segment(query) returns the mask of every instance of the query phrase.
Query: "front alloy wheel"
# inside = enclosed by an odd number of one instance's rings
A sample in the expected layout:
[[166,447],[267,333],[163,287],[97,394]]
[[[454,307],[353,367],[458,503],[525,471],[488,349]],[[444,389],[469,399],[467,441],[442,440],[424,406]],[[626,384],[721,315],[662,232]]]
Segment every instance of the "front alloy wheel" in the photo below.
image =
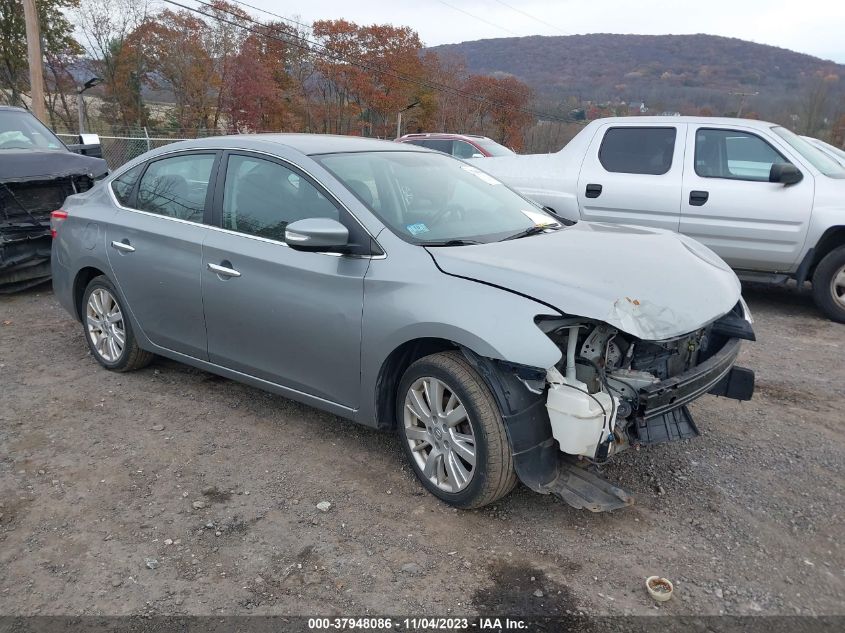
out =
[[416,380],[407,391],[404,416],[405,436],[417,465],[427,479],[441,490],[451,493],[456,493],[466,488],[472,478],[476,462],[476,443],[474,431],[465,408],[455,393],[441,380],[431,377],[424,377]]
[[460,508],[477,508],[493,502],[510,492],[517,482],[513,464],[512,450],[498,405],[488,386],[463,354],[456,350],[429,355],[416,361],[404,372],[396,396],[396,419],[402,447],[416,475],[426,489],[441,500]]

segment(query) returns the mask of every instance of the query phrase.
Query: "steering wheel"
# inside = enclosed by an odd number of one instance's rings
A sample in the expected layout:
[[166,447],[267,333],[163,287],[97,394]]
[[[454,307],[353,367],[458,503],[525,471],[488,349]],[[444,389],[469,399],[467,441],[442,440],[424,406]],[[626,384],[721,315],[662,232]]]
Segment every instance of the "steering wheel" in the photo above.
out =
[[437,225],[438,223],[455,214],[459,219],[463,220],[464,209],[461,205],[453,203],[447,205],[437,212],[435,214],[428,222],[433,226]]

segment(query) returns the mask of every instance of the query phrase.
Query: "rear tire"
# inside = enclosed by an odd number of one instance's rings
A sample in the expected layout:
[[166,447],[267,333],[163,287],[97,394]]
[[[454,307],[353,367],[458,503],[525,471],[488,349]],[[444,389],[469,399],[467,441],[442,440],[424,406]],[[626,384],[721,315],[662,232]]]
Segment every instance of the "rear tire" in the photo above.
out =
[[155,355],[140,348],[135,337],[127,312],[114,287],[107,277],[101,275],[91,280],[84,291],[81,309],[81,316],[85,338],[92,355],[104,367],[115,372],[126,372],[142,368],[150,363]]
[[845,246],[840,246],[830,252],[820,261],[815,270],[812,281],[814,299],[817,306],[827,317],[836,322],[845,323]]
[[492,503],[509,493],[517,483],[510,444],[499,409],[491,392],[480,376],[460,352],[445,352],[431,355],[418,360],[407,369],[400,383],[397,395],[397,423],[402,447],[416,475],[426,489],[441,500],[458,508],[476,508]]

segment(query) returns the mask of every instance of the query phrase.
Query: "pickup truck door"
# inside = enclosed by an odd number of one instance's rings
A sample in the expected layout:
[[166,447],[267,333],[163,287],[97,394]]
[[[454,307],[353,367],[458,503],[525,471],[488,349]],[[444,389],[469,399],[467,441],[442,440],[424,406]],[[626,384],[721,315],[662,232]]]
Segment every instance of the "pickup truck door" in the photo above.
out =
[[[808,169],[793,158],[787,147],[776,138],[765,135],[762,131],[737,125],[729,126],[690,124],[688,128],[680,228],[681,232],[707,245],[735,269],[777,272],[792,272],[797,266],[808,228],[814,196],[814,178]],[[788,185],[767,182],[772,163],[793,163],[805,176],[798,184]]]
[[578,185],[578,200],[581,219],[650,226],[678,231],[686,124],[668,123],[664,125],[641,125],[609,123],[598,130],[587,151],[580,171]]

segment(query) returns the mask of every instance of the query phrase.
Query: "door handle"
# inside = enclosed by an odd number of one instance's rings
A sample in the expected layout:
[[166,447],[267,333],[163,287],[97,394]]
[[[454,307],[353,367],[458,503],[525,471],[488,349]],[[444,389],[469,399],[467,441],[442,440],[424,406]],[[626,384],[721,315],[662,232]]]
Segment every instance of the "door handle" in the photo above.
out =
[[689,199],[689,204],[693,206],[702,206],[708,201],[709,197],[709,192],[705,191],[700,191],[694,190],[690,192]]
[[224,260],[220,265],[209,263],[207,265],[208,269],[222,277],[232,277],[236,278],[241,276],[240,272],[232,268],[230,262]]
[[586,187],[585,196],[588,198],[596,198],[600,196],[602,192],[602,184],[587,184]]
[[111,246],[116,249],[123,252],[130,253],[135,251],[135,247],[131,246],[127,239],[123,241],[112,241]]

